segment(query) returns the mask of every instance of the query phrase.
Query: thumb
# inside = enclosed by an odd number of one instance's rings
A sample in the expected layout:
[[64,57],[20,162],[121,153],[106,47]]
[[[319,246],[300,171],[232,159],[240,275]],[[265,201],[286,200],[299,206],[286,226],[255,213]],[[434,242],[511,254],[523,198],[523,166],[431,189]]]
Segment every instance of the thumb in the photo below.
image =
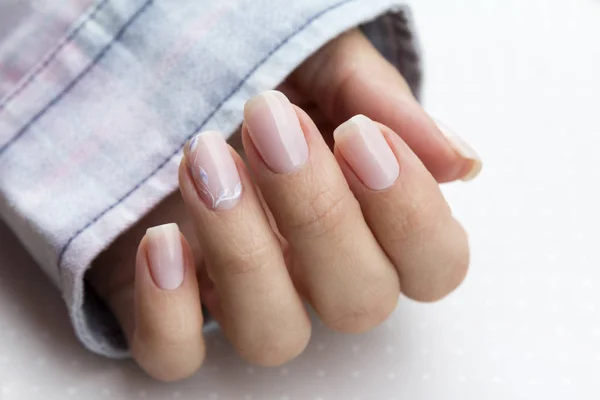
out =
[[353,30],[333,40],[302,64],[291,77],[294,84],[304,93],[308,94],[334,123],[338,124],[357,114],[363,114],[389,127],[400,135],[422,161],[439,183],[461,179],[466,180],[474,178],[481,170],[481,160],[471,148],[448,129],[437,125],[427,114],[413,96],[409,87],[401,75],[371,44],[358,30]]

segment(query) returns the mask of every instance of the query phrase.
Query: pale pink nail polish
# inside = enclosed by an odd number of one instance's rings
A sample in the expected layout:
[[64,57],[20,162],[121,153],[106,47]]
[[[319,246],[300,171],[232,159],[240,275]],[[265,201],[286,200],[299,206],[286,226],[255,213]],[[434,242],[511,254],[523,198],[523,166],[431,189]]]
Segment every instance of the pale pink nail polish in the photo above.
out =
[[176,289],[182,284],[184,276],[184,267],[180,232],[177,225],[173,223],[150,228],[146,231],[148,261],[151,275],[156,285],[160,288],[166,290]]
[[335,143],[346,161],[363,183],[372,190],[382,190],[391,186],[398,178],[400,169],[398,161],[378,126],[366,116],[357,115],[341,125],[334,132]]
[[188,142],[184,150],[189,170],[200,195],[208,208],[216,210],[225,210],[233,208],[240,200],[242,193],[242,186],[237,167],[231,155],[228,145],[220,133],[216,131],[209,131],[198,134]]
[[293,172],[304,165],[308,158],[308,146],[296,114],[289,100],[279,91],[267,91],[256,96],[247,102],[244,111],[245,119],[250,136],[254,144],[266,163],[274,172],[283,174]]
[[482,160],[474,149],[454,131],[446,125],[438,120],[434,120],[438,127],[454,150],[464,159],[472,161],[471,167],[467,174],[460,179],[464,181],[468,181],[473,179],[478,176],[482,169]]

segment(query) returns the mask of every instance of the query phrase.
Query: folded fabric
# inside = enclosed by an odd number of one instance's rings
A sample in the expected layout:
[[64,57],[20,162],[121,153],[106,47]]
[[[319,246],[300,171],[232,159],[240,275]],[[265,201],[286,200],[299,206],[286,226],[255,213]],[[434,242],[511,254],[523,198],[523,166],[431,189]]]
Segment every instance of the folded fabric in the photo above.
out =
[[124,231],[177,188],[177,170],[183,144],[198,131],[216,129],[230,135],[241,124],[244,101],[261,91],[275,87],[307,57],[345,30],[359,25],[384,55],[399,68],[416,93],[420,82],[419,61],[409,11],[402,0],[235,0],[231,1],[209,0],[72,0],[44,9],[31,7],[21,14],[0,44],[0,214],[63,293],[76,333],[86,347],[97,353],[112,357],[127,357],[127,345],[112,317],[85,284],[84,274],[96,256]]

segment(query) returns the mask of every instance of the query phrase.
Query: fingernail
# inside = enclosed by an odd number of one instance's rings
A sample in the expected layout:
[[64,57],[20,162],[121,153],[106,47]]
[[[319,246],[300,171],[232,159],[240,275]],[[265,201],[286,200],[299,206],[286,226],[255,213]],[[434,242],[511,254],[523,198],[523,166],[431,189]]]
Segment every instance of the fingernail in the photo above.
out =
[[151,275],[156,285],[160,288],[166,290],[170,290],[178,288],[183,281],[184,275],[184,269],[182,249],[180,234],[177,224],[172,223],[154,227],[147,230],[146,234],[147,240],[148,261]]
[[467,181],[474,179],[480,172],[482,168],[482,162],[479,156],[471,146],[462,139],[462,138],[446,125],[439,121],[435,120],[438,127],[455,151],[463,158],[471,161],[471,167],[465,175],[460,180]]
[[266,91],[247,101],[244,111],[245,119],[250,137],[267,165],[275,172],[283,174],[293,172],[303,165],[308,158],[308,146],[296,114],[291,103],[280,91]]
[[382,190],[391,186],[398,178],[400,169],[397,159],[379,128],[374,122],[364,115],[357,115],[341,125],[334,132],[335,142],[344,158],[362,182],[369,188],[373,190]]
[[207,131],[197,135],[188,142],[184,149],[185,158],[190,172],[200,195],[208,208],[215,210],[225,210],[233,208],[240,200],[242,192],[242,186],[238,171],[227,144],[220,132],[214,131]]

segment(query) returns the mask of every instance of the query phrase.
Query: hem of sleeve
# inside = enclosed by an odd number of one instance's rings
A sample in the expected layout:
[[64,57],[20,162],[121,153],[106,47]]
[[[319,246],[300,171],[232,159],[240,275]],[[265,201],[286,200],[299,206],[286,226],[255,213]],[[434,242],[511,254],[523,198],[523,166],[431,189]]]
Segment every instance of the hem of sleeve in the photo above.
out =
[[372,43],[387,60],[397,68],[408,84],[414,96],[419,100],[421,96],[422,84],[423,77],[422,74],[422,56],[421,49],[414,23],[412,12],[408,7],[404,7],[400,10],[391,11],[375,20],[361,26],[362,31]]
[[[365,24],[365,31],[371,39],[379,35],[389,38],[377,42],[376,46],[405,75],[415,94],[419,93],[421,79],[418,48],[411,27],[410,11],[402,1],[383,0],[357,1],[340,2],[336,7],[320,14],[282,41],[280,45],[265,57],[239,85],[239,89],[228,98],[213,112],[211,120],[217,121],[221,131],[232,133],[241,122],[241,110],[246,99],[262,91],[274,88],[303,61],[327,42],[350,28]],[[69,243],[62,257],[61,278],[63,293],[76,334],[86,348],[95,353],[113,358],[124,358],[129,355],[125,341],[114,319],[85,283],[85,274],[94,259],[120,235],[177,188],[177,168],[182,152],[178,152],[164,163],[153,175],[134,188],[126,198],[111,207],[80,231]]]

